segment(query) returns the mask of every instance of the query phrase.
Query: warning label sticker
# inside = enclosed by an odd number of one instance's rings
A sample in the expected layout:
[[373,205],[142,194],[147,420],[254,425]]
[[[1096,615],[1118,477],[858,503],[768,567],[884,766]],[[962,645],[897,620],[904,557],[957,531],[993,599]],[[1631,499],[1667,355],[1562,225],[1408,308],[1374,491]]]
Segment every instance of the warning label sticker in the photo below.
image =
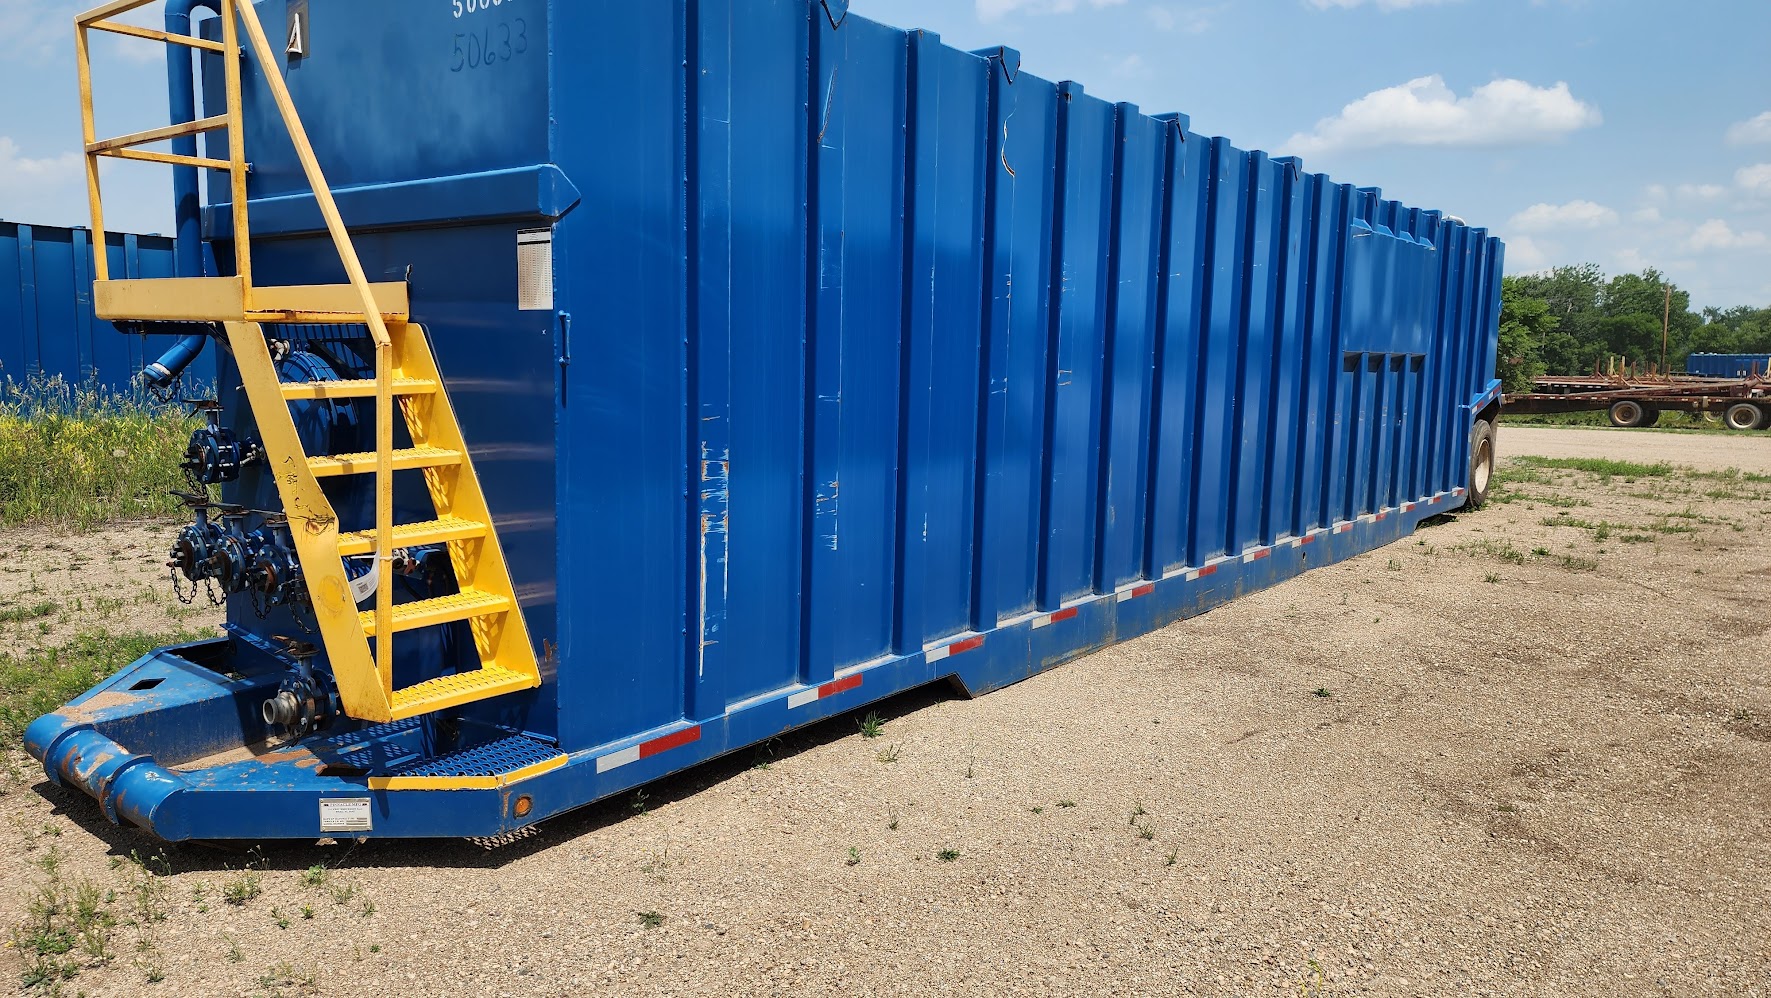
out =
[[367,798],[344,798],[340,799],[324,799],[319,802],[320,823],[322,832],[367,832],[372,830],[371,800]]

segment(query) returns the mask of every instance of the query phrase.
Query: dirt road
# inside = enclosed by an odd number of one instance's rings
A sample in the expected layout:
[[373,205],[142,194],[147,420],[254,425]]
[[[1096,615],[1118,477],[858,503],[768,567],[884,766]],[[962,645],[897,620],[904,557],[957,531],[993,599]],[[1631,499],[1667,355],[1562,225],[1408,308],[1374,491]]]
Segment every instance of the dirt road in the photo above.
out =
[[[639,995],[1771,995],[1771,668],[1764,663],[1771,589],[1771,482],[1678,474],[1632,479],[1514,467],[1487,509],[1426,526],[1416,536],[968,703],[932,691],[883,704],[883,735],[867,740],[848,717],[547,824],[534,838],[488,852],[468,843],[373,843],[353,849],[277,846],[255,855],[168,849],[163,871],[149,841],[105,823],[87,798],[50,788],[15,754],[16,778],[0,780],[0,924],[30,927],[33,890],[114,890],[108,962],[85,957],[66,994]],[[1688,436],[1504,429],[1502,446],[1627,446],[1612,457],[1685,460],[1695,452]]]
[[1502,422],[1500,452],[1504,455],[1530,455],[1553,458],[1594,457],[1650,462],[1669,461],[1709,471],[1720,471],[1732,468],[1760,474],[1771,474],[1771,433],[1676,432],[1595,427],[1539,427],[1514,425]]

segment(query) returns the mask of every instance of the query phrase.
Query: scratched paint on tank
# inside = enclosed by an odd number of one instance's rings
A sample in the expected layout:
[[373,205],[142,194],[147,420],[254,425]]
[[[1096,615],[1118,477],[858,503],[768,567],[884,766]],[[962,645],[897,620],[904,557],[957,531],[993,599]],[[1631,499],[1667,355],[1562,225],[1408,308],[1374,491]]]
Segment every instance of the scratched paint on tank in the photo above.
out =
[[974,627],[984,630],[1034,607],[1040,547],[1026,540],[1035,534],[1046,467],[1043,453],[1054,214],[1057,87],[1019,69],[1019,57],[996,54],[991,77],[990,161],[985,185],[990,229],[985,240],[988,284],[983,331],[983,410],[979,454],[978,523],[982,532],[976,549]]
[[897,544],[897,470],[903,294],[904,105],[908,48],[903,32],[859,19],[838,28],[814,18],[816,143],[812,211],[816,224],[812,324],[808,486],[811,498],[807,620],[810,634],[801,682],[816,684],[830,680],[834,670],[886,655],[893,647]]
[[793,682],[802,673],[801,610],[804,503],[804,441],[808,294],[807,163],[811,148],[807,60],[812,20],[801,0],[771,0],[742,7],[715,3],[699,4],[698,156],[697,244],[700,248],[695,309],[699,326],[689,331],[700,363],[694,404],[708,461],[724,461],[723,534],[706,538],[707,579],[697,620],[702,642],[700,680],[708,709]]

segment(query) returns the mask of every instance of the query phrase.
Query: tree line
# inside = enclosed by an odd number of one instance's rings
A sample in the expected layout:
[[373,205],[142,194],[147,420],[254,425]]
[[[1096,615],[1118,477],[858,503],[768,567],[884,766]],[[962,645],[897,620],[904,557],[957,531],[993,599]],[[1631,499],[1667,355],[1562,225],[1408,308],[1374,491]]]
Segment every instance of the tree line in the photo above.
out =
[[1689,353],[1771,353],[1771,308],[1740,307],[1692,311],[1690,297],[1655,269],[1609,277],[1595,264],[1557,267],[1546,273],[1503,277],[1499,353],[1500,375],[1508,392],[1527,392],[1538,376],[1590,374],[1616,358],[1642,369],[1661,364],[1663,320],[1668,318],[1667,290],[1671,290],[1670,319],[1667,323],[1666,368],[1680,373]]

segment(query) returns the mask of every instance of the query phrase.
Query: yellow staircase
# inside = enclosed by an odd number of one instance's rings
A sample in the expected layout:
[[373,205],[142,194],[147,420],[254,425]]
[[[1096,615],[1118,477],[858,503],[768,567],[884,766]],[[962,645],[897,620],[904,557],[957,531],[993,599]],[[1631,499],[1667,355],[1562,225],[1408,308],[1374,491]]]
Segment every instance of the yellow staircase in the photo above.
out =
[[[473,463],[423,329],[412,323],[405,285],[369,283],[250,0],[221,0],[222,42],[145,29],[108,20],[159,0],[115,0],[76,18],[78,62],[94,245],[105,245],[99,163],[106,156],[231,172],[237,277],[111,281],[105,253],[95,255],[94,307],[106,320],[218,322],[224,325],[290,525],[319,628],[346,714],[377,723],[413,717],[540,686],[539,666]],[[263,71],[350,282],[339,286],[255,287],[252,280],[240,70],[242,28]],[[221,53],[226,75],[227,114],[103,141],[95,137],[88,34],[95,29]],[[374,380],[282,384],[261,323],[363,324],[377,348]],[[375,400],[376,450],[357,454],[307,455],[293,421],[290,403],[325,399]],[[393,688],[394,634],[469,621],[481,668]],[[420,545],[447,545],[461,592],[399,605],[393,604],[394,551]],[[345,534],[319,481],[344,476],[374,476],[375,528]],[[422,471],[436,514],[430,521],[402,524],[393,522],[394,475]],[[157,141],[226,129],[231,157],[226,161],[140,149]],[[373,611],[358,611],[343,559],[371,556],[381,572]],[[414,445],[394,448],[393,413],[396,403]]]

